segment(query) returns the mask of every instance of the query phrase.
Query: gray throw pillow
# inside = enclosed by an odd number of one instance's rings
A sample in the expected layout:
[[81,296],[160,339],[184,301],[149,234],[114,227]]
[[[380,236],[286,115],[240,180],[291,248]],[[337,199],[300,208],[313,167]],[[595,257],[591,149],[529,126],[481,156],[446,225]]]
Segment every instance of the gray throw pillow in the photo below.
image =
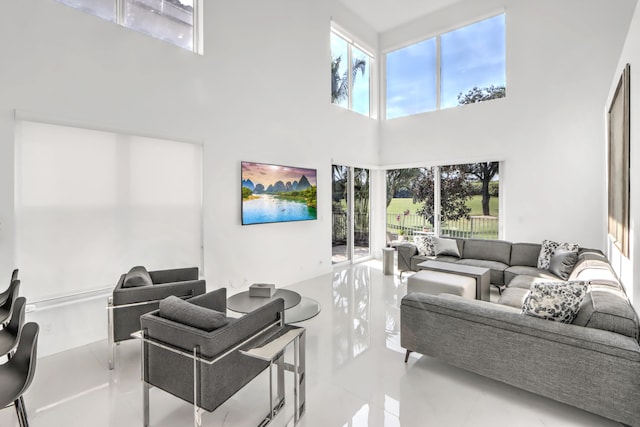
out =
[[138,287],[152,285],[152,280],[148,272],[144,266],[135,266],[129,270],[125,277],[122,287],[127,288]]
[[561,249],[570,251],[578,253],[579,248],[578,244],[572,243],[561,242],[557,242],[549,240],[543,240],[540,251],[537,264],[537,268],[542,269],[549,270],[550,261],[555,251]]
[[530,290],[523,303],[522,309],[522,313],[529,316],[565,323],[572,323],[578,312],[581,304],[587,292],[587,285],[583,282],[539,282],[532,285]]
[[459,249],[456,240],[436,237],[434,237],[434,241],[435,253],[436,256],[447,256],[460,257]]
[[196,305],[175,296],[169,296],[161,301],[159,305],[159,316],[163,318],[187,325],[199,329],[209,332],[226,325],[229,322],[224,313]]
[[578,257],[577,252],[561,249],[557,249],[550,259],[549,271],[564,280],[568,279],[577,261]]

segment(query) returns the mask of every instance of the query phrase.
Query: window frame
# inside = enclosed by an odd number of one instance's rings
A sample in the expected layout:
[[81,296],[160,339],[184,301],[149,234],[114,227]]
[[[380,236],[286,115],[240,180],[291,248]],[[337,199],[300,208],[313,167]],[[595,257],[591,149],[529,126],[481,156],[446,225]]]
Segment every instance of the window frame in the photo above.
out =
[[[348,83],[349,93],[347,106],[346,108],[335,103],[331,102],[331,104],[348,110],[369,118],[376,118],[374,106],[374,90],[375,86],[374,81],[376,73],[376,58],[373,52],[375,51],[364,44],[356,40],[339,25],[332,21],[330,27],[330,38],[332,34],[342,39],[347,43],[347,63]],[[352,48],[356,48],[363,53],[368,56],[369,60],[369,105],[368,114],[364,114],[353,109],[353,83],[352,79],[353,63],[353,59]],[[330,47],[330,58],[332,62],[333,60]]]
[[[441,105],[442,89],[441,85],[442,65],[442,61],[441,36],[460,29],[474,25],[501,15],[505,15],[505,46],[506,44],[506,28],[507,18],[506,10],[501,10],[483,16],[476,19],[471,20],[463,25],[456,25],[433,34],[413,40],[407,43],[390,47],[381,51],[381,55],[384,59],[383,63],[381,66],[382,70],[381,89],[381,104],[380,109],[383,114],[384,120],[390,120],[412,116],[442,110]],[[397,51],[433,38],[435,39],[436,45],[436,109],[424,112],[410,114],[389,119],[387,117],[387,54]],[[506,46],[505,48],[505,89],[506,87],[506,67],[507,63]]]

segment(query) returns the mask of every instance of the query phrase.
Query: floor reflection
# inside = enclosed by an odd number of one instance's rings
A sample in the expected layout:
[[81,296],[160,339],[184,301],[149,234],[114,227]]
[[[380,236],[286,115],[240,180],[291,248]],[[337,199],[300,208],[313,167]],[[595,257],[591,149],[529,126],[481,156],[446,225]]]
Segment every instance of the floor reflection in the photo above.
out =
[[364,265],[334,272],[333,287],[333,345],[334,349],[333,356],[334,367],[338,367],[358,356],[369,348],[370,342],[370,269]]

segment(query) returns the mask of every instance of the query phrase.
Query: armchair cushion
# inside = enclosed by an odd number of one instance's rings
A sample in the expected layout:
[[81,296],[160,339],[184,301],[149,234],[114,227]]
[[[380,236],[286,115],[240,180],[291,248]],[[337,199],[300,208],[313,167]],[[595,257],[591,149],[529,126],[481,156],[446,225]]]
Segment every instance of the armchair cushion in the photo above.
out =
[[122,287],[125,288],[139,287],[144,286],[148,286],[153,284],[152,280],[148,272],[144,266],[136,266],[131,268],[125,276],[124,281]]
[[159,305],[159,316],[180,323],[209,332],[219,328],[229,323],[224,313],[191,303],[175,296],[169,296],[161,301]]

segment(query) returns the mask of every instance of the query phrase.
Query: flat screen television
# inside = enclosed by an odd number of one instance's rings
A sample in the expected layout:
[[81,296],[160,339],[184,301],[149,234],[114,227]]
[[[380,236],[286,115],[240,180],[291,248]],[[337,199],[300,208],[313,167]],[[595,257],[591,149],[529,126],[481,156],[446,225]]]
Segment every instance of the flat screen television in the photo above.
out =
[[241,213],[243,225],[294,221],[317,220],[317,205],[316,201],[317,187],[317,170],[297,167],[248,162],[242,161],[241,166]]

